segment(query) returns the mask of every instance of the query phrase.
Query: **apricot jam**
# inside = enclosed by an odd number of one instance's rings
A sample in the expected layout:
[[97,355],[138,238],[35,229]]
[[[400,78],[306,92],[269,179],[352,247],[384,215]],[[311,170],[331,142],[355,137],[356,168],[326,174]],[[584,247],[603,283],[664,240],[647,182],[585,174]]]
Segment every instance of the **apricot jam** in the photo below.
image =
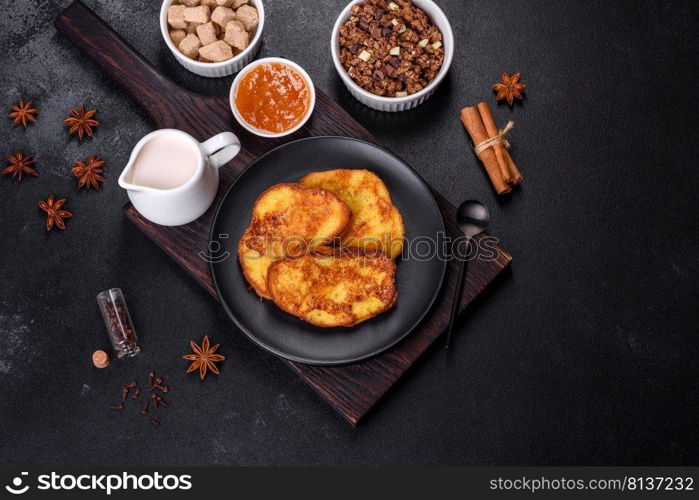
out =
[[280,133],[291,129],[305,117],[309,107],[310,92],[308,86],[308,82],[293,68],[283,63],[274,62],[260,64],[242,77],[236,90],[235,97],[235,105],[241,117],[252,127],[271,133]]

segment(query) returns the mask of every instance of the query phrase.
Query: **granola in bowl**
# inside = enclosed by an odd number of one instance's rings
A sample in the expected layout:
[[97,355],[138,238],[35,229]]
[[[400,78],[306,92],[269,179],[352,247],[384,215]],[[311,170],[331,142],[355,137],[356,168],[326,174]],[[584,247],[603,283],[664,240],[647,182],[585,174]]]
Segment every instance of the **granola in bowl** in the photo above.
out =
[[350,18],[339,28],[340,62],[347,73],[358,86],[373,94],[388,97],[404,97],[421,91],[436,77],[444,61],[444,50],[442,33],[430,20],[424,11],[413,4],[411,0],[367,0],[352,6]]

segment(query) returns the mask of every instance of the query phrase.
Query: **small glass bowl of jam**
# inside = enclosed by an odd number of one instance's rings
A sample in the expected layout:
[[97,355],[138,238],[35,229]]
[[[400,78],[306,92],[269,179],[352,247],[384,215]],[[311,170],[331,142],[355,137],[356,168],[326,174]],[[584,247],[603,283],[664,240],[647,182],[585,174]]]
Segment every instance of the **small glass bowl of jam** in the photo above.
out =
[[312,113],[315,103],[315,90],[309,75],[297,64],[282,58],[270,57],[253,62],[241,71],[234,80],[231,88],[229,100],[234,117],[248,131],[261,137],[280,137],[293,133],[304,125]]

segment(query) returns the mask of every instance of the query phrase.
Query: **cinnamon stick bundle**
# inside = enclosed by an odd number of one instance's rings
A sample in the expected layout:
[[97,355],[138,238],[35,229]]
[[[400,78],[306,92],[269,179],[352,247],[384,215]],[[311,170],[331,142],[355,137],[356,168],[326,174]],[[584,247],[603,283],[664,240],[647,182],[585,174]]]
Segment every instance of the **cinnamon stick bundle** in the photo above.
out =
[[[510,192],[514,186],[520,183],[523,177],[503,143],[496,143],[480,152],[479,157],[484,166],[494,188],[498,195]],[[499,132],[490,108],[487,102],[480,102],[475,106],[467,107],[461,110],[461,120],[468,132],[475,147],[487,140],[497,137]]]

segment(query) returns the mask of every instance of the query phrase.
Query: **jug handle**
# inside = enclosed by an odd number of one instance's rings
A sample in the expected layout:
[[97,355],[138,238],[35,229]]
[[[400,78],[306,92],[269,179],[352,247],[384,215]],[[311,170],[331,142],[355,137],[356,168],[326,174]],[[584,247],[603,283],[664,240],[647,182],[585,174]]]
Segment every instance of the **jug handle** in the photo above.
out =
[[212,137],[201,144],[206,155],[208,156],[210,164],[218,168],[230,161],[240,152],[241,146],[240,142],[236,135],[231,132],[222,132]]

